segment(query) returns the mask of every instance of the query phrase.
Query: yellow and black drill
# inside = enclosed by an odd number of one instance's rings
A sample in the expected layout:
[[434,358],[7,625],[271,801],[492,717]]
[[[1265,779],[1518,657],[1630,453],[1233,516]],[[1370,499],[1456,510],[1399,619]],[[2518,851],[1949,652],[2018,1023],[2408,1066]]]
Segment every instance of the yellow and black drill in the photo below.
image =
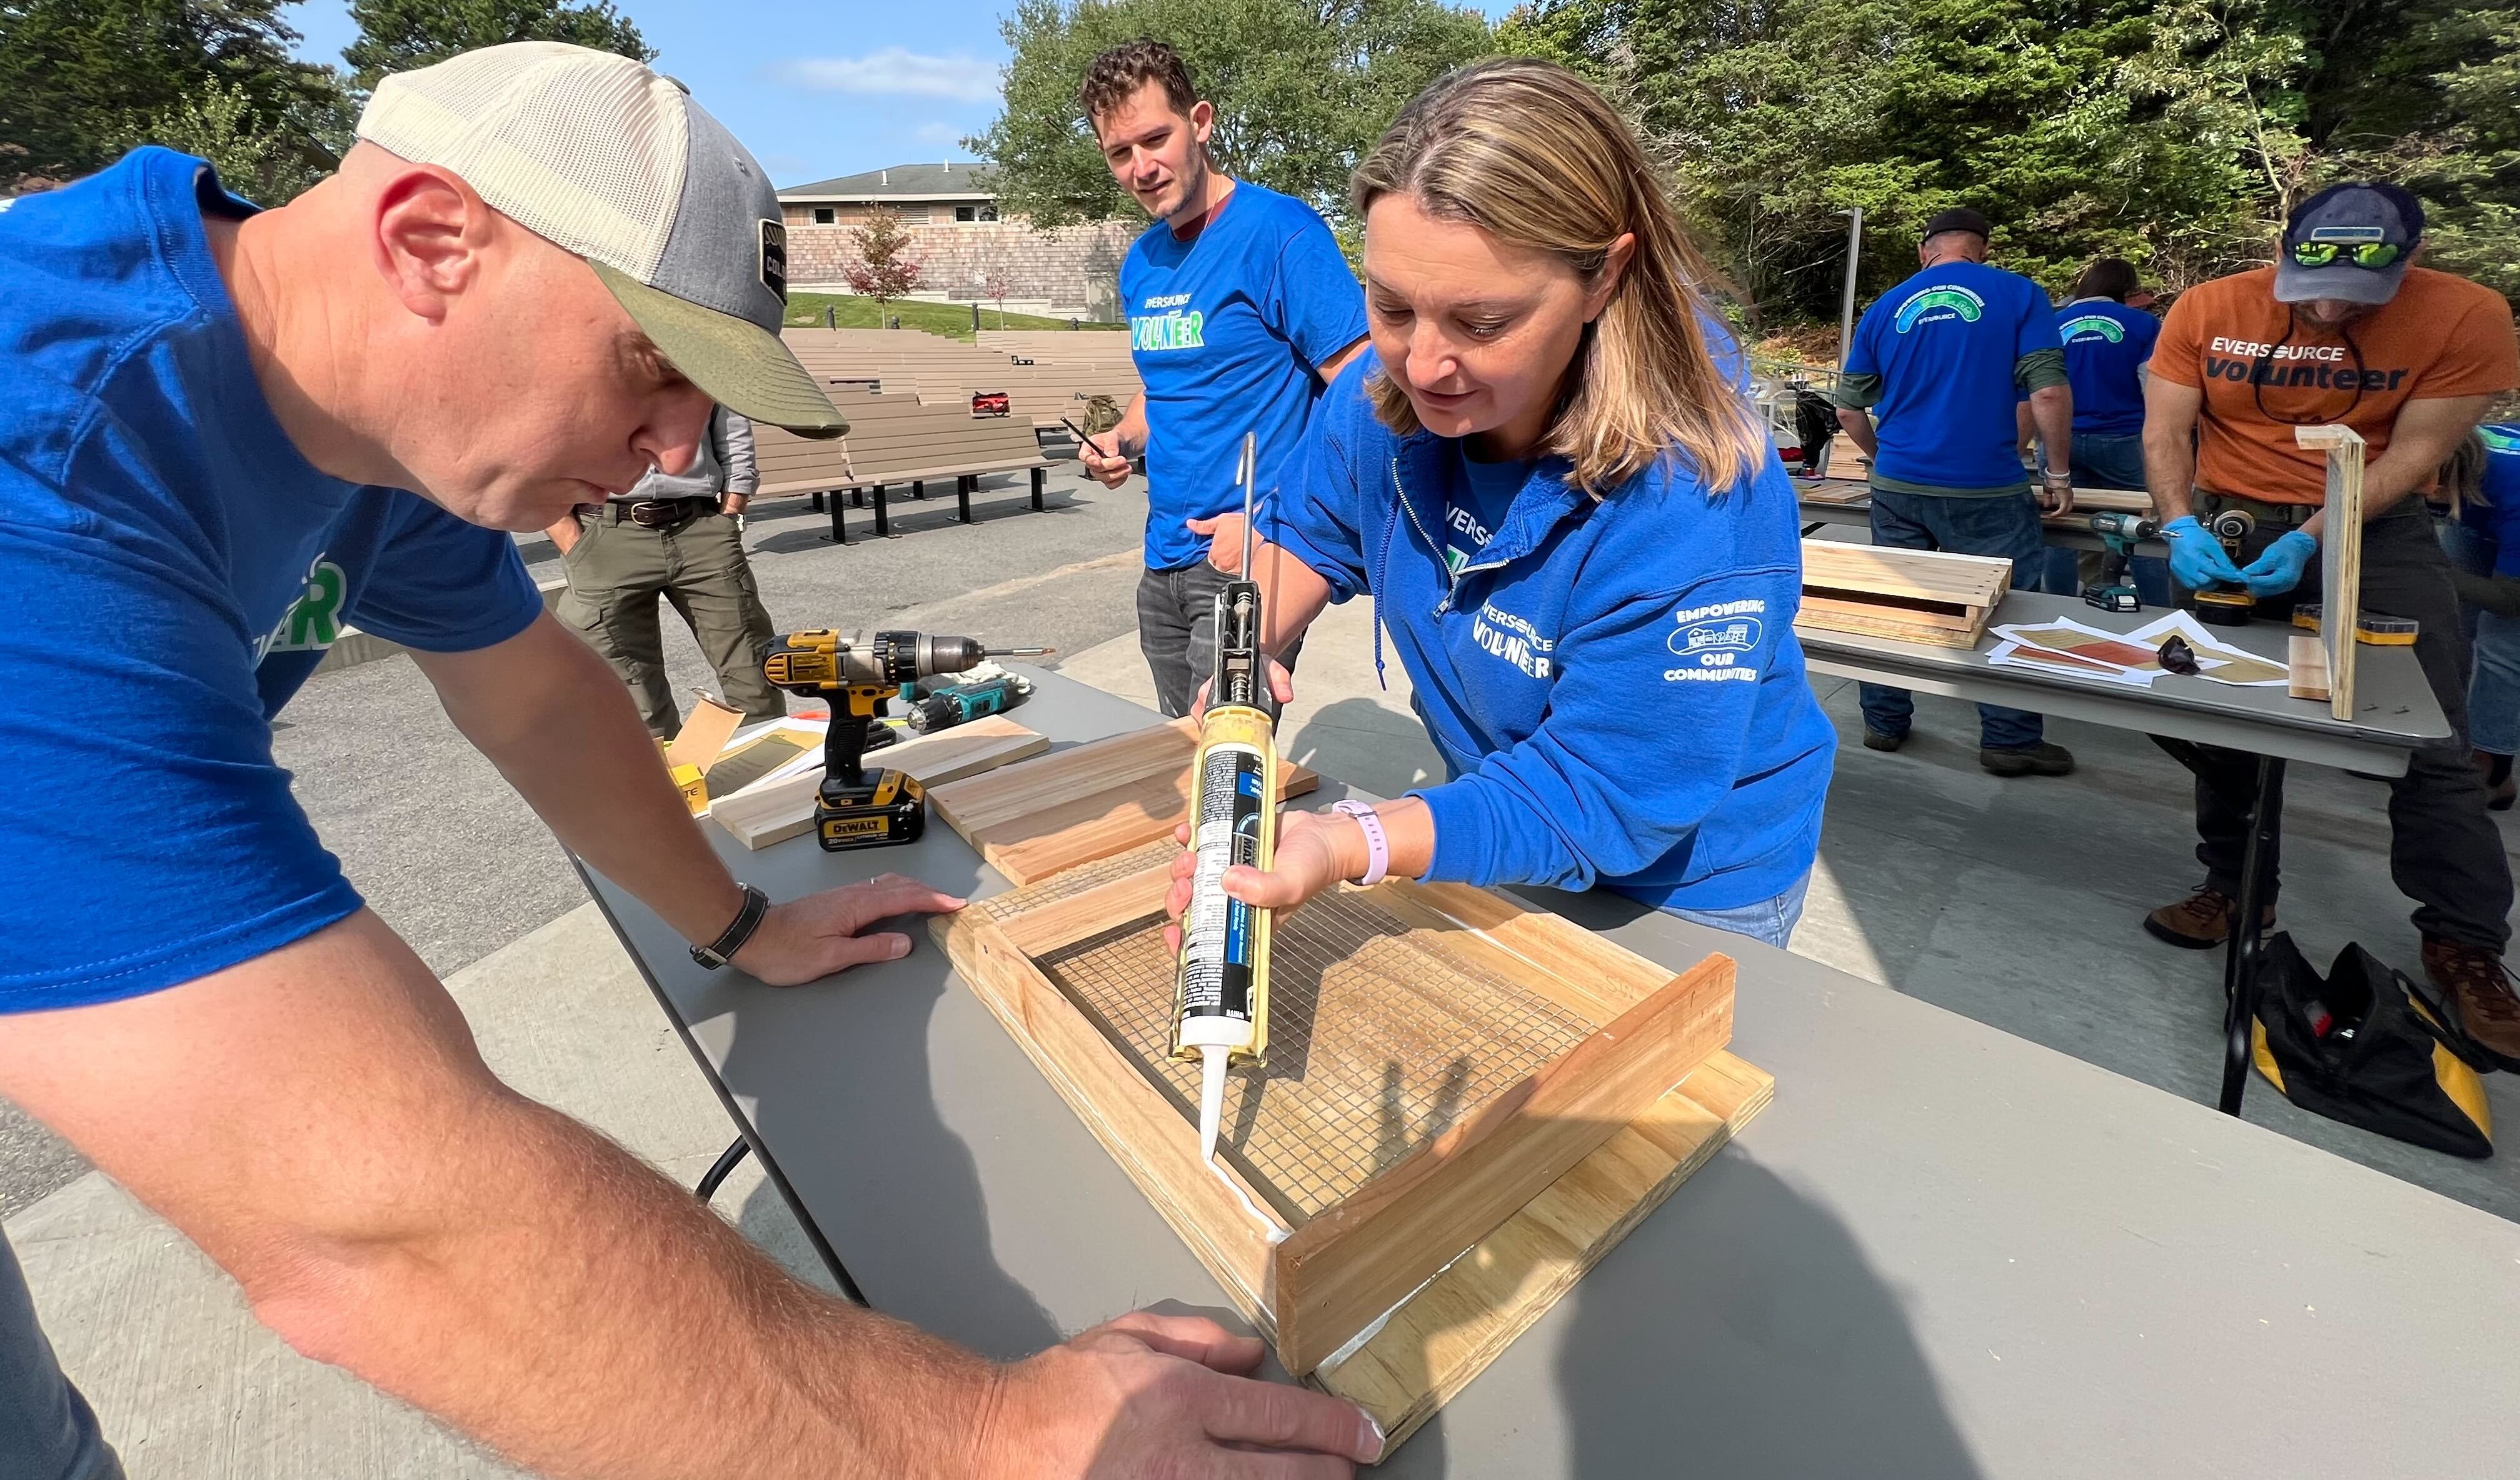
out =
[[827,629],[793,633],[774,643],[763,655],[763,673],[771,685],[800,696],[825,698],[832,707],[826,745],[826,771],[815,809],[816,834],[823,850],[835,851],[909,843],[922,836],[927,812],[923,788],[914,777],[880,767],[869,771],[862,763],[873,725],[901,688],[923,677],[968,671],[989,657],[1047,655],[1050,648],[984,649],[977,640],[906,631],[878,632],[870,643],[854,643]]

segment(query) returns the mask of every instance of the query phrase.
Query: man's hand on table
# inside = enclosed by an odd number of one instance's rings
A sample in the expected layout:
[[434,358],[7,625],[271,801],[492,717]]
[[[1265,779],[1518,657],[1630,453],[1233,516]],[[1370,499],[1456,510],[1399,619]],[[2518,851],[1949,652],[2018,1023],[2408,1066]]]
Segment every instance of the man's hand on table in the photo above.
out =
[[888,874],[865,882],[840,886],[771,907],[750,940],[733,957],[733,964],[768,985],[786,986],[810,982],[854,965],[902,958],[913,948],[909,935],[899,932],[858,933],[879,920],[905,915],[945,913],[961,909],[966,902],[906,876]]
[[1119,1318],[999,1373],[981,1418],[971,1474],[981,1480],[1064,1480],[1072,1477],[1199,1476],[1235,1480],[1331,1480],[1380,1457],[1384,1435],[1358,1407],[1296,1386],[1248,1379],[1264,1353],[1258,1338],[1233,1336],[1210,1321],[1139,1312]]

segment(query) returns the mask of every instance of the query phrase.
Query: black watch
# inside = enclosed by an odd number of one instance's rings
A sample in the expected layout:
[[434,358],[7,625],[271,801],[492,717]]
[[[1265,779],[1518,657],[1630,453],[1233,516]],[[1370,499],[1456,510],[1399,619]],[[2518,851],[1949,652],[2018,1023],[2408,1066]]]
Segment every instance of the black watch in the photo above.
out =
[[739,883],[744,902],[724,933],[709,945],[693,947],[690,953],[693,960],[704,968],[714,970],[724,966],[748,940],[766,916],[771,903],[763,891],[747,883]]

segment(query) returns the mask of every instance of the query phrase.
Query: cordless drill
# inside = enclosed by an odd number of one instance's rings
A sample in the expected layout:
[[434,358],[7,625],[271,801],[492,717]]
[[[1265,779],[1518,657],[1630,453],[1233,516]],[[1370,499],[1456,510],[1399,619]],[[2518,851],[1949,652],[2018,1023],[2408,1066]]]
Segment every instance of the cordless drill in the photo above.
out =
[[814,830],[826,852],[909,843],[922,836],[927,812],[923,788],[916,779],[892,769],[863,767],[871,728],[902,687],[928,675],[965,672],[992,656],[1039,656],[1054,650],[1047,648],[984,649],[977,640],[902,631],[878,632],[871,643],[854,643],[828,629],[792,633],[770,646],[762,659],[764,676],[772,686],[802,696],[824,698],[832,706],[825,749],[826,772],[817,796]]
[[2150,517],[2120,512],[2104,512],[2091,515],[2088,526],[2103,541],[2105,552],[2098,582],[2083,588],[2083,601],[2104,611],[2135,612],[2143,609],[2137,589],[2126,578],[2136,544],[2158,536],[2160,524]]

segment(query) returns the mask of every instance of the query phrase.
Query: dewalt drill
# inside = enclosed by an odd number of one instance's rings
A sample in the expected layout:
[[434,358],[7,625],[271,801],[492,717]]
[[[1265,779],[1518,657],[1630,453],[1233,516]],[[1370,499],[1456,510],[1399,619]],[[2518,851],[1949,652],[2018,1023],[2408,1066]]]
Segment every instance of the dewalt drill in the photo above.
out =
[[910,843],[922,836],[927,812],[923,788],[915,778],[887,768],[867,769],[862,764],[871,729],[897,691],[924,676],[965,672],[991,656],[1046,656],[1051,648],[984,649],[977,640],[902,631],[878,632],[869,643],[853,643],[831,629],[796,632],[773,644],[763,656],[763,672],[769,684],[799,696],[824,698],[832,707],[826,742],[826,770],[815,808],[816,834],[823,850],[833,851]]

